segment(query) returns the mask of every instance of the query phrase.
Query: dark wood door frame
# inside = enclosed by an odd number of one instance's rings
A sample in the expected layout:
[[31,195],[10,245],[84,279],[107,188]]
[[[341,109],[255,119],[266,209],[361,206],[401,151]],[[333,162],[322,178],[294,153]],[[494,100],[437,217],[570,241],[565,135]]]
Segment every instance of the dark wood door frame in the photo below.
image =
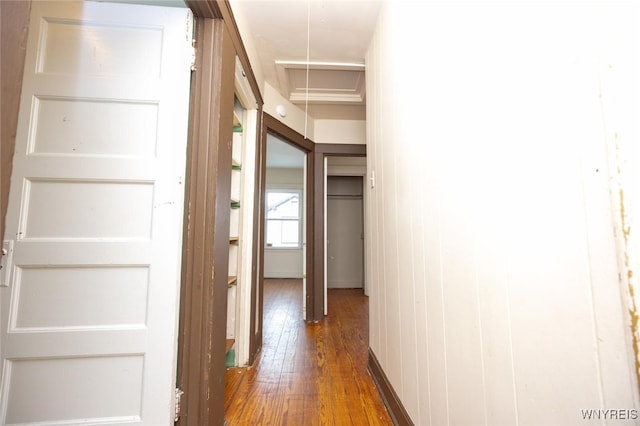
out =
[[[192,84],[184,224],[182,275],[178,348],[177,385],[183,392],[178,424],[182,426],[224,425],[225,358],[227,295],[231,158],[236,56],[240,59],[257,103],[260,118],[263,100],[227,0],[185,0],[187,6],[193,11],[196,18],[196,70],[192,75]],[[257,249],[257,238],[253,239],[254,253]]]
[[[271,133],[279,136],[306,153],[306,186],[307,192],[306,219],[307,223],[306,232],[306,314],[305,321],[310,322],[318,322],[324,318],[324,281],[325,277],[324,268],[324,203],[325,191],[324,172],[325,156],[366,156],[366,145],[356,144],[316,144],[267,113],[263,113],[263,123],[261,143],[261,151],[266,154],[266,134]],[[259,185],[259,191],[264,199],[266,188],[265,176],[266,170],[266,155],[261,162],[262,173]],[[259,238],[260,249],[260,264],[263,265],[264,249],[264,226],[262,226]],[[260,223],[264,224],[266,215],[264,202],[260,203]],[[264,283],[264,274],[261,269],[259,276],[259,291],[261,296]],[[260,313],[259,317],[261,334],[262,305],[263,301],[262,296],[258,299]]]
[[231,152],[229,145],[222,142],[232,139],[233,86],[235,61],[223,60],[229,56],[234,57],[233,48],[222,20],[197,18],[198,57],[192,87],[191,125],[188,158],[183,248],[183,259],[179,335],[178,386],[183,392],[179,425],[223,424],[224,400],[224,373],[225,357],[224,350],[226,337],[226,312],[227,270],[218,266],[228,264]]
[[[261,152],[265,153],[262,159],[261,167],[262,171],[259,188],[263,200],[266,195],[266,168],[267,134],[271,133],[277,136],[306,153],[305,161],[306,167],[306,202],[305,220],[307,224],[306,231],[306,280],[307,284],[306,295],[306,321],[316,321],[314,313],[314,295],[312,290],[315,280],[315,272],[313,266],[315,245],[313,241],[314,232],[312,224],[314,223],[314,188],[313,181],[314,177],[315,157],[314,150],[315,146],[313,142],[267,113],[263,113],[263,125],[261,141]],[[262,316],[264,277],[264,271],[261,269],[259,277],[259,321],[260,335],[262,330]],[[264,254],[265,238],[263,225],[259,236],[260,252],[260,265],[264,264]],[[266,209],[264,201],[260,205],[260,223],[264,225],[266,218]]]
[[[366,145],[360,144],[315,144],[314,149],[314,162],[315,160],[313,181],[314,189],[314,196],[313,207],[314,211],[313,232],[313,250],[314,256],[312,262],[314,273],[315,282],[312,288],[307,290],[313,293],[313,316],[314,321],[318,321],[324,318],[324,292],[325,270],[324,266],[325,258],[325,222],[324,218],[325,210],[324,206],[325,200],[325,157],[336,156],[347,157],[351,156],[358,157],[366,157]],[[309,303],[307,306],[307,312],[309,312]]]

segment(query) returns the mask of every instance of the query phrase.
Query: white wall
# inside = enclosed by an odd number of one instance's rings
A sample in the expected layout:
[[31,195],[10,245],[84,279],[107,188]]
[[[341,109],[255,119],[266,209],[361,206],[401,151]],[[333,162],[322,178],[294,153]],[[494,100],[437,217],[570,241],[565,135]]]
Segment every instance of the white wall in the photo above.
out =
[[638,273],[640,269],[640,197],[640,133],[638,117],[640,85],[639,75],[640,65],[637,50],[628,50],[629,46],[623,42],[615,46],[619,50],[609,53],[610,64],[600,74],[600,85],[605,135],[610,148],[609,153],[612,186],[613,212],[618,252],[618,263],[623,287],[627,290],[624,295],[627,309],[635,321],[630,321],[634,339],[635,357],[640,367],[640,325],[637,320],[640,307],[640,288],[638,284]]
[[[265,248],[264,255],[264,278],[302,278],[303,272],[303,253],[302,249],[283,249]],[[303,190],[303,185],[304,173],[303,169],[279,168],[267,168],[266,179],[266,183],[267,189],[296,189]]]
[[[283,97],[277,90],[264,80],[263,72],[258,57],[255,41],[251,35],[250,30],[242,12],[237,3],[243,0],[232,0],[231,4],[236,22],[248,55],[259,86],[264,99],[264,111],[304,136],[318,143],[366,144],[366,127],[365,120],[338,120],[320,119],[316,120],[311,117],[307,117],[303,109]],[[276,113],[276,108],[281,105],[286,109],[286,116],[282,117]]]
[[265,82],[262,68],[258,58],[259,58],[255,41],[252,37],[248,36],[250,33],[249,25],[237,4],[238,2],[244,0],[230,0],[230,4],[233,12],[235,22],[241,35],[241,38],[251,65],[252,71],[256,79],[260,91],[263,97],[265,96],[264,82]]
[[[314,120],[310,117],[305,119],[306,115],[304,111],[297,106],[290,102],[285,98],[274,88],[270,84],[265,82],[264,85],[264,103],[263,110],[289,127],[309,139],[313,140],[314,136]],[[286,116],[282,117],[277,114],[276,109],[280,105],[285,106]]]
[[355,144],[366,144],[366,122],[363,120],[335,120],[323,119],[314,121],[314,142],[319,143]]
[[[529,2],[386,2],[367,56],[367,95],[368,175],[375,174],[375,188],[369,190],[366,264],[370,288],[370,345],[415,424],[422,425],[572,425],[584,424],[581,409],[638,409],[638,390],[629,330],[628,291],[619,281],[610,192],[610,141],[606,123],[620,120],[625,128],[635,128],[639,111],[637,100],[638,12],[633,3],[603,6],[565,2],[560,5]],[[601,103],[600,77],[611,68],[623,68],[615,81],[619,88],[630,90],[635,102],[624,109]],[[606,101],[614,106],[623,99],[611,96]]]

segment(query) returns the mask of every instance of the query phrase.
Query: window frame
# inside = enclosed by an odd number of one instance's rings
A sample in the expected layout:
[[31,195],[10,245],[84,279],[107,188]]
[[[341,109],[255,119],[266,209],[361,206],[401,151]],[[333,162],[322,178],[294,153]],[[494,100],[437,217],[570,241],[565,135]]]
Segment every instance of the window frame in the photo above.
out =
[[[303,247],[302,235],[303,229],[303,216],[302,212],[303,200],[303,190],[299,188],[290,188],[275,187],[271,188],[267,188],[265,196],[265,227],[264,250],[301,250]],[[270,193],[286,193],[297,194],[299,202],[298,209],[298,219],[289,219],[269,218],[269,212],[267,203]],[[270,220],[273,221],[279,221],[283,222],[286,221],[297,222],[298,246],[268,246],[269,237],[268,232],[269,227],[268,224]]]

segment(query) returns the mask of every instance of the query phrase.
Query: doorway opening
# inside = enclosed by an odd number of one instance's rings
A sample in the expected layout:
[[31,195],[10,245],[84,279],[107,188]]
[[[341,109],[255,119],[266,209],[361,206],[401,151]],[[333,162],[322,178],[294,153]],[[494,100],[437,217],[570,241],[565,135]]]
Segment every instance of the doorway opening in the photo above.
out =
[[324,223],[325,221],[324,274],[324,314],[328,315],[329,307],[328,289],[337,288],[343,288],[362,289],[363,293],[367,295],[366,281],[364,263],[364,234],[366,194],[365,182],[366,168],[366,156],[326,156],[325,160]]
[[302,315],[304,319],[305,309],[304,297],[305,293],[306,264],[305,260],[306,230],[306,153],[284,138],[272,133],[267,133],[266,166],[265,184],[266,188],[264,206],[265,211],[264,224],[263,268],[265,284],[271,279],[286,280],[298,280],[302,286]]
[[[267,205],[266,201],[267,193],[267,158],[268,154],[267,141],[277,136],[289,149],[294,148],[298,154],[303,153],[303,164],[301,204],[302,212],[300,216],[302,221],[300,241],[302,245],[302,273],[300,278],[303,283],[303,317],[307,322],[317,314],[316,307],[313,303],[314,264],[314,241],[313,237],[314,215],[313,207],[315,200],[314,180],[315,176],[314,151],[314,143],[268,114],[263,113],[262,120],[262,132],[260,153],[260,183],[258,192],[261,197],[261,208],[259,222],[261,227],[258,238],[259,264],[265,266],[265,250],[267,243],[266,227],[267,221]],[[259,272],[258,285],[256,289],[256,330],[254,347],[259,348],[262,344],[262,329],[265,271],[265,267],[261,267]],[[290,236],[285,236],[285,240],[290,239]],[[280,226],[275,223],[274,227]]]
[[361,176],[328,176],[327,183],[327,212],[326,216],[327,224],[327,288],[354,289],[364,289],[364,248],[363,191],[362,184],[363,180]]

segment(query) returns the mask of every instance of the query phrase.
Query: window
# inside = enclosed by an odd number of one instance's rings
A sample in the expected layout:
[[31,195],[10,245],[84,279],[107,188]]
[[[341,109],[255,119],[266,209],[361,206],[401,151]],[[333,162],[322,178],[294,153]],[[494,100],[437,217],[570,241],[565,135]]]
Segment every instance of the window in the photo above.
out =
[[268,190],[266,196],[266,246],[272,248],[301,248],[301,191],[297,190]]

